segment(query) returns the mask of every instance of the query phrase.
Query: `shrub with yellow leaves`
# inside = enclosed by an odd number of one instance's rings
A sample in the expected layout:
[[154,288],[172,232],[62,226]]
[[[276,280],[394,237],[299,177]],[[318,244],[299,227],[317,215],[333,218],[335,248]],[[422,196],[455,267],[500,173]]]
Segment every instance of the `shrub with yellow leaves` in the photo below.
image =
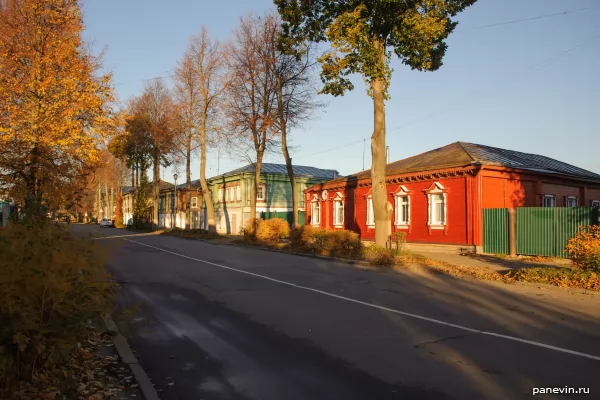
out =
[[73,238],[67,230],[57,225],[48,224],[36,227],[17,225],[0,229],[0,246],[2,253],[0,260],[0,394],[7,391],[19,381],[31,379],[39,369],[64,362],[80,340],[86,337],[85,322],[112,310],[111,279],[104,266],[105,259],[91,241]]
[[278,243],[280,239],[288,238],[290,233],[290,228],[288,222],[282,219],[276,218],[266,220],[262,220],[258,223],[258,227],[256,231],[256,238],[260,241],[264,243],[273,245]]
[[594,271],[600,273],[600,226],[596,225],[592,225],[588,226],[581,226],[575,237],[569,239],[565,250],[571,259],[573,265],[584,270]]

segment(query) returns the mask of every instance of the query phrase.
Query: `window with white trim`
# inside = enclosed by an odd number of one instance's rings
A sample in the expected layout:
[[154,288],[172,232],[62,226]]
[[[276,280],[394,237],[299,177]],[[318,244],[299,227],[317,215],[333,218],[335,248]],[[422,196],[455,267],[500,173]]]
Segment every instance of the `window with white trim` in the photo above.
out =
[[334,207],[334,226],[339,226],[337,227],[343,226],[344,222],[344,204],[343,199],[339,197],[335,199],[333,203]]
[[366,200],[367,211],[366,224],[369,226],[373,226],[375,225],[374,218],[373,205],[372,196],[368,196]]
[[235,201],[236,199],[236,195],[235,190],[236,190],[234,186],[233,186],[231,187],[230,188],[230,201]]
[[591,203],[591,207],[598,208],[600,208],[600,200],[592,200]]
[[257,194],[257,200],[263,201],[266,200],[266,187],[264,184],[260,184],[258,187]]
[[396,198],[396,226],[408,226],[410,219],[410,199],[408,195],[397,195]]
[[578,207],[578,198],[574,196],[567,196],[566,199],[565,203],[566,207]]
[[314,225],[319,225],[320,223],[320,204],[319,200],[315,199],[311,202],[311,224]]
[[223,200],[223,188],[219,188],[218,191],[218,202],[224,201]]
[[556,197],[553,195],[544,195],[543,200],[543,207],[556,207]]
[[192,197],[191,200],[191,207],[193,208],[197,208],[198,206],[198,197]]
[[239,185],[237,186],[236,187],[236,199],[237,201],[241,201],[241,186]]
[[445,225],[446,221],[446,198],[444,193],[440,193],[438,194],[431,194],[430,196],[431,206],[430,225],[435,226],[441,226]]

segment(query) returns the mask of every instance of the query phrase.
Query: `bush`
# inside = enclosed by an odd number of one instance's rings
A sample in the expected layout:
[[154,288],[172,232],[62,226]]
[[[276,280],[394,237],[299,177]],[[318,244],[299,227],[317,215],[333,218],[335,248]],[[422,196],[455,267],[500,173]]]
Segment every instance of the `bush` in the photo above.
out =
[[310,225],[302,225],[296,227],[291,237],[291,242],[295,247],[299,247],[307,249],[311,248],[314,241],[314,236],[317,231],[321,230]]
[[392,250],[374,244],[364,248],[363,255],[364,259],[368,261],[373,265],[381,267],[388,267],[393,265],[395,261],[394,256]]
[[394,232],[393,232],[391,236],[391,240],[396,244],[396,253],[399,254],[404,251],[404,246],[406,242],[406,232],[396,231]]
[[573,265],[584,270],[594,271],[600,273],[600,226],[582,226],[574,238],[569,239],[565,249],[572,261]]
[[271,245],[279,243],[279,240],[283,238],[289,238],[290,230],[288,222],[282,219],[276,218],[271,219],[259,221],[258,226],[256,232],[256,238],[260,241]]
[[15,225],[0,230],[0,246],[2,253],[0,260],[0,394],[7,391],[20,380],[31,379],[38,369],[52,366],[65,361],[78,342],[86,337],[85,321],[112,310],[111,282],[104,266],[104,261],[99,252],[91,241],[71,238],[68,232],[58,225],[48,224],[44,226],[30,227]]

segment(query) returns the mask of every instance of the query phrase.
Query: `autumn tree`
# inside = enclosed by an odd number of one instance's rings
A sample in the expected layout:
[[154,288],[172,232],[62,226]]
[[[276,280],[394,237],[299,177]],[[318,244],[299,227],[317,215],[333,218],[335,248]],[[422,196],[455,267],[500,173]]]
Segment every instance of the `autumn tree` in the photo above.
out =
[[273,108],[276,100],[275,87],[272,70],[268,65],[271,61],[265,49],[271,24],[269,20],[250,15],[241,19],[240,25],[234,32],[234,39],[227,49],[227,58],[230,81],[225,102],[225,111],[229,125],[229,139],[233,138],[237,145],[235,150],[242,151],[249,143],[250,153],[250,159],[255,166],[254,183],[250,197],[250,212],[251,218],[256,218],[256,201],[264,155],[269,150],[275,148],[279,144],[277,130],[274,124]]
[[152,195],[153,201],[153,211],[152,220],[153,228],[157,228],[159,217],[160,173],[161,165],[166,166],[170,164],[169,155],[173,148],[174,139],[179,126],[177,118],[178,111],[171,92],[160,80],[154,80],[146,84],[143,94],[132,101],[130,113],[133,121],[137,124],[136,128],[141,132],[140,137],[146,138],[147,142],[142,145],[149,146],[153,169]]
[[110,75],[97,75],[100,60],[87,52],[82,39],[83,24],[79,2],[75,0],[2,0],[0,7],[0,180],[22,199],[26,215],[33,217],[42,213],[41,206],[45,195],[56,191],[86,169],[86,165],[98,159],[100,146],[113,132],[117,121],[111,107],[113,96]]
[[386,188],[385,125],[385,100],[390,99],[388,90],[392,73],[390,63],[393,53],[406,65],[413,69],[421,71],[434,71],[441,67],[447,47],[445,40],[458,24],[452,18],[477,0],[316,0],[312,1],[294,0],[274,0],[283,21],[281,43],[282,49],[291,50],[306,41],[330,43],[332,49],[318,59],[322,67],[321,78],[324,84],[321,93],[339,96],[355,87],[347,76],[354,73],[362,75],[374,105],[374,128],[371,140],[372,163],[371,170],[373,205],[377,244],[384,245],[391,229],[391,210],[388,206]]
[[225,65],[220,43],[211,40],[207,31],[204,27],[200,34],[192,38],[183,57],[179,62],[175,75],[176,87],[183,117],[185,132],[186,166],[187,206],[186,224],[189,225],[191,217],[189,210],[191,182],[190,158],[196,139],[200,150],[200,182],[207,214],[207,225],[209,231],[216,231],[216,221],[213,200],[209,190],[206,178],[206,161],[207,151],[211,142],[211,136],[215,133],[220,102],[223,94],[227,87],[227,82],[224,72]]

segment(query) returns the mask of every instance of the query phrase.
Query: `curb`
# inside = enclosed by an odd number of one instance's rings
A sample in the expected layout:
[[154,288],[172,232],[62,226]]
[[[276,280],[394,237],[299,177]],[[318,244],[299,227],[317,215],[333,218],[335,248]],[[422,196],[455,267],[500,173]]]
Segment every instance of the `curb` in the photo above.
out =
[[127,364],[133,375],[145,400],[161,400],[154,386],[151,382],[150,379],[138,361],[129,345],[125,336],[120,333],[115,323],[110,316],[105,316],[103,319],[106,329],[112,336],[114,345],[123,363]]

